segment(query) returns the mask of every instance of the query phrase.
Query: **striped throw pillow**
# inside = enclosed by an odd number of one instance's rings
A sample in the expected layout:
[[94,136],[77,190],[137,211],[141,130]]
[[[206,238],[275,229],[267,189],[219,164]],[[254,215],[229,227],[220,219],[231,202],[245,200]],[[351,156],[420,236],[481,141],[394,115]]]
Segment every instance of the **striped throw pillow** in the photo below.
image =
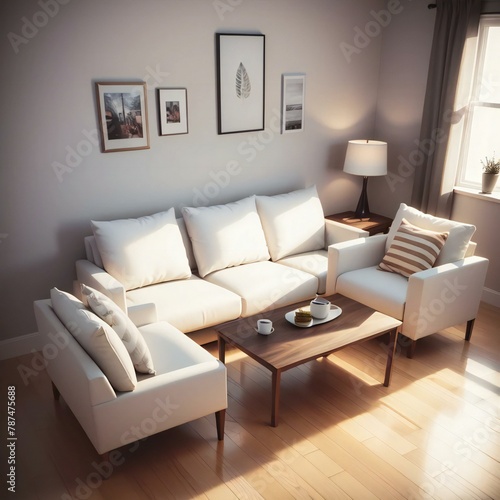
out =
[[447,232],[440,233],[419,228],[413,225],[403,218],[401,224],[396,232],[392,243],[382,261],[379,265],[379,269],[400,274],[408,278],[413,273],[432,268],[439,254],[445,243],[449,233]]

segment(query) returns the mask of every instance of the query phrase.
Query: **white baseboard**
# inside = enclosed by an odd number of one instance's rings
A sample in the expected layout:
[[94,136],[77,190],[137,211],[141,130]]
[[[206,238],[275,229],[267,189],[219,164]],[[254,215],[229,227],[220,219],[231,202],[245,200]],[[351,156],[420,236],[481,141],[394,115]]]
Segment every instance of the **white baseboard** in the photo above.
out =
[[483,301],[489,304],[500,308],[500,292],[495,290],[484,287],[483,289],[482,300]]
[[39,332],[29,334],[1,341],[0,342],[0,360],[9,359],[30,353],[34,350],[36,351],[41,349],[40,343],[41,343]]

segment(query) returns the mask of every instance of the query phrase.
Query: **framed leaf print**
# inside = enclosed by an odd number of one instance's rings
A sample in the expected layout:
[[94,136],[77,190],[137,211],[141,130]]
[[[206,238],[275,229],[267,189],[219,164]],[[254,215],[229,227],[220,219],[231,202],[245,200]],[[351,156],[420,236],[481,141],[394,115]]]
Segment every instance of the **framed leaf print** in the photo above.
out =
[[116,82],[96,82],[95,87],[101,136],[102,152],[113,152],[144,149],[149,149],[149,135],[147,115],[147,105],[146,84],[142,82],[132,82],[128,83]]
[[218,134],[225,134],[263,130],[265,121],[264,114],[265,86],[265,35],[259,34],[222,34],[216,33],[218,113]]
[[281,130],[282,134],[286,133],[303,131],[304,125],[304,106],[305,84],[305,74],[282,74],[282,122]]

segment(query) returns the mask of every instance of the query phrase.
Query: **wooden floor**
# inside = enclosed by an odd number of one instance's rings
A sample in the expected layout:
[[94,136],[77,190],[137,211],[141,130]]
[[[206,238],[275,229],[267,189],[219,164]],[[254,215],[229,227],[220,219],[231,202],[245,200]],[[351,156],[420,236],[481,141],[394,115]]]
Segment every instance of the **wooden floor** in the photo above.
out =
[[[237,350],[230,350],[227,355],[229,404],[225,440],[218,443],[213,415],[154,436],[131,447],[120,449],[119,460],[112,464],[102,462],[64,402],[53,401],[50,383],[38,357],[29,355],[2,362],[0,373],[6,402],[8,386],[16,386],[16,495],[8,495],[5,475],[7,468],[3,459],[1,498],[32,499],[167,499],[172,498],[251,499],[323,498],[328,499],[500,499],[500,309],[482,304],[470,344],[463,341],[465,324],[451,328],[419,341],[414,359],[410,360],[400,351],[395,359],[391,387],[382,387],[386,348],[381,338],[342,350],[327,358],[311,362],[284,373],[282,378],[281,419],[278,428],[269,427],[271,374]],[[2,409],[2,447],[5,451],[6,422]],[[207,347],[216,356],[216,345]]]

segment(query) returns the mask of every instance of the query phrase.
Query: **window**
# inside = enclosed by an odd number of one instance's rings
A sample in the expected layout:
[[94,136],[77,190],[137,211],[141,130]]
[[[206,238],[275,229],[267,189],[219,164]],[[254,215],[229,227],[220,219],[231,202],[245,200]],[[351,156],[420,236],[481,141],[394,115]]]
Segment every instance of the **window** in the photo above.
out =
[[[468,87],[469,98],[463,107],[463,121],[457,146],[459,150],[457,180],[458,186],[468,188],[476,189],[481,187],[482,161],[486,156],[500,158],[500,16],[482,16],[479,29],[478,36],[473,47],[474,57],[469,58],[470,63],[465,56],[459,83],[459,94],[461,88]],[[500,186],[498,182],[494,192],[500,192]]]

